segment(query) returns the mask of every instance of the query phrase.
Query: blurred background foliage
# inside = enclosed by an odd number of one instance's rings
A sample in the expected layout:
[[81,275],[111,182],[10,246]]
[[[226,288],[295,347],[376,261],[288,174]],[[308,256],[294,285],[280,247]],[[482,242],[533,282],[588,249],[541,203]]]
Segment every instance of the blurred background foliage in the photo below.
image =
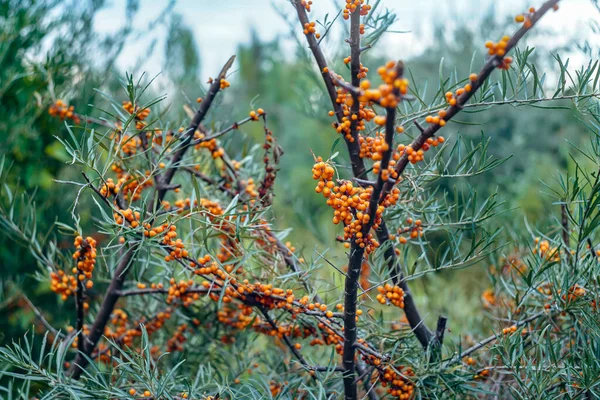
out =
[[[70,208],[77,193],[54,180],[82,180],[67,164],[68,158],[55,136],[66,136],[65,125],[47,114],[48,105],[60,98],[73,105],[79,113],[103,118],[103,92],[125,100],[120,84],[125,72],[118,69],[115,62],[127,41],[137,41],[147,49],[146,55],[156,52],[155,42],[145,40],[143,33],[131,28],[139,5],[133,0],[127,3],[125,23],[114,35],[100,35],[92,29],[94,16],[105,5],[103,1],[0,0],[0,145],[0,154],[10,166],[9,186],[29,191],[36,190],[39,229],[57,234],[54,224],[56,220],[71,221]],[[269,112],[269,125],[285,153],[281,161],[274,206],[275,226],[281,229],[291,228],[289,238],[308,260],[324,255],[335,265],[342,267],[347,259],[341,246],[334,241],[339,229],[331,223],[330,212],[320,196],[314,195],[311,173],[313,154],[327,157],[336,151],[333,147],[337,137],[330,125],[329,110],[321,82],[303,45],[298,46],[294,57],[284,57],[281,40],[263,41],[252,31],[247,42],[239,45],[235,71],[230,78],[232,85],[219,100],[218,120],[228,124],[246,116],[249,109],[261,107]],[[581,145],[589,136],[568,103],[553,102],[554,109],[503,106],[461,114],[460,123],[450,123],[447,135],[479,140],[482,132],[491,140],[490,153],[499,158],[513,156],[493,171],[469,179],[477,193],[484,195],[499,191],[505,213],[495,224],[526,238],[525,222],[543,232],[554,223],[549,214],[558,215],[559,209],[543,193],[543,182],[553,182],[554,176],[569,169],[570,142]],[[511,18],[500,24],[491,8],[487,17],[463,25],[460,20],[452,26],[469,26],[450,31],[440,24],[436,27],[434,44],[414,58],[404,60],[417,82],[430,82],[430,88],[436,88],[440,72],[465,76],[470,72],[471,59],[483,61],[483,43],[487,38],[498,37],[505,33]],[[195,42],[191,29],[167,6],[159,21],[148,23],[149,28],[159,23],[165,25],[163,78],[169,82],[166,87],[150,87],[158,95],[168,91],[168,99],[157,107],[182,123],[187,116],[184,107],[203,95],[202,86],[212,71],[201,72],[200,43]],[[19,295],[23,290],[36,303],[49,310],[61,306],[47,284],[32,279],[37,265],[28,252],[0,235],[0,275],[3,296],[0,300],[0,343],[20,335],[36,323],[36,317]],[[486,276],[487,262],[473,268],[430,275],[413,282],[413,287],[431,322],[441,313],[449,313],[450,327],[466,327],[462,333],[481,333],[480,303],[481,292],[490,284]],[[240,159],[263,140],[264,133],[260,125],[247,125],[222,140],[234,158]],[[346,67],[341,61],[348,53],[346,46],[328,48],[334,71],[343,71]],[[552,73],[557,70],[551,53],[544,50],[532,55]],[[367,50],[362,62],[373,71],[387,60]],[[80,206],[84,234],[93,231],[93,217]],[[70,318],[70,314],[53,312],[49,322],[59,323],[56,318]],[[574,46],[558,49],[562,52],[579,51]],[[386,49],[386,53],[402,55],[402,50]],[[137,68],[133,72],[137,78],[144,72]],[[323,272],[326,279],[337,272]]]

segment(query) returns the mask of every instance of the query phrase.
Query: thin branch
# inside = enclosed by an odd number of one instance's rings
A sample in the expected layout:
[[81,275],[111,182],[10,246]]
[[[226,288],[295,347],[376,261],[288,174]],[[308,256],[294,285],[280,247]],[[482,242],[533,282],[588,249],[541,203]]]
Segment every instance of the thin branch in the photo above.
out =
[[246,118],[234,123],[227,128],[221,131],[197,140],[196,140],[191,143],[191,146],[194,146],[198,144],[203,142],[207,142],[218,138],[224,135],[233,130],[237,130],[240,126],[248,122],[254,120],[250,117],[246,117]]
[[49,323],[41,312],[29,299],[24,293],[21,293],[21,296],[43,325],[58,338],[63,338],[66,336],[60,332]]
[[[337,92],[324,55],[314,34],[309,34],[305,36],[311,51],[314,57],[326,87],[338,124],[341,124],[344,117],[344,114],[341,105],[336,101],[337,97]],[[360,148],[358,140],[351,141],[345,139],[346,146],[350,157],[353,173],[355,177],[363,178],[367,176],[364,162],[359,156],[360,152]],[[300,0],[293,0],[301,26],[310,23],[306,9],[302,5]],[[359,61],[359,56],[354,58]],[[360,42],[357,43],[360,47]]]
[[[284,342],[305,369],[311,370],[311,367],[304,358],[303,356],[291,341],[287,335],[283,335],[282,338]],[[259,305],[257,307],[274,330],[279,329],[276,323],[269,314],[267,310],[263,306]],[[314,376],[313,374],[313,378],[318,379]]]
[[[384,256],[390,269],[391,277],[392,282],[403,290],[404,294],[404,312],[413,332],[425,350],[433,337],[433,333],[428,328],[420,314],[413,297],[407,281],[404,276],[400,263],[392,246],[387,246],[384,252]],[[382,244],[389,240],[389,232],[385,224],[381,224],[376,233],[379,242]]]
[[231,196],[235,196],[235,192],[230,188],[225,185],[225,183],[219,183],[214,180],[207,175],[191,167],[182,167],[182,169],[194,175],[200,179],[208,184],[216,187],[220,190]]
[[[213,102],[221,87],[221,80],[225,79],[227,71],[231,68],[236,57],[232,55],[226,63],[217,77],[213,82],[210,87],[198,110],[194,116],[189,126],[183,135],[181,144],[175,153],[168,168],[163,176],[160,180],[163,185],[169,185],[179,167],[184,155],[191,146],[194,133],[198,128],[206,116]],[[166,193],[164,189],[157,190],[157,204],[160,204]]]
[[[493,335],[479,342],[461,353],[456,359],[460,360],[476,351],[490,343],[498,339],[499,335]],[[548,313],[545,311],[541,311],[515,324],[516,327],[520,327],[541,317]]]

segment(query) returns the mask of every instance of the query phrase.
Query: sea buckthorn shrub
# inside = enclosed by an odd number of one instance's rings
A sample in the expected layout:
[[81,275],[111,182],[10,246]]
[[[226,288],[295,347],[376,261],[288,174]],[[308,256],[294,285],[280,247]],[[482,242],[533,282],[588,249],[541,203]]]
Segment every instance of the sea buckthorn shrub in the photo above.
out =
[[[218,102],[236,82],[229,76],[235,57],[230,58],[189,108],[194,110],[187,120],[172,120],[162,98],[152,99],[143,83],[127,75],[121,92],[111,100],[114,111],[94,119],[60,99],[49,104],[46,112],[66,123],[62,143],[81,174],[80,182],[62,182],[74,186],[73,221],[60,221],[53,235],[40,235],[35,228],[35,213],[26,195],[20,200],[4,186],[1,220],[5,232],[28,246],[40,265],[39,277],[72,314],[72,325],[56,327],[31,303],[45,329],[39,355],[33,354],[35,337],[0,349],[0,359],[8,368],[5,379],[26,398],[213,399],[311,398],[380,399],[511,397],[599,397],[598,340],[600,329],[597,306],[600,250],[597,240],[600,191],[600,140],[596,136],[582,153],[595,170],[577,162],[575,173],[549,186],[557,204],[551,231],[505,236],[491,223],[502,209],[496,194],[482,201],[466,189],[451,199],[439,181],[485,174],[503,161],[487,155],[488,140],[475,144],[453,137],[455,116],[470,108],[571,99],[584,122],[593,127],[598,118],[597,64],[579,76],[580,81],[547,97],[524,52],[515,51],[517,44],[547,12],[557,11],[558,0],[550,0],[517,16],[515,34],[480,44],[486,55],[477,71],[467,71],[441,82],[434,99],[425,102],[406,62],[390,60],[371,72],[360,60],[395,19],[393,14],[363,0],[346,0],[339,21],[318,23],[319,2],[293,0],[290,4],[298,18],[298,35],[307,42],[330,105],[320,116],[331,119],[331,132],[322,139],[333,143],[331,155],[310,154],[309,149],[282,149],[269,125],[269,105],[247,110],[245,116],[219,118]],[[280,161],[287,151],[305,151],[315,162],[305,173],[313,177],[315,194],[328,206],[332,225],[339,226],[337,240],[348,261],[338,266],[321,256],[311,259],[276,226],[273,210]],[[429,273],[487,264],[491,286],[481,294],[481,314],[490,317],[488,337],[472,337],[441,314],[434,327],[426,304],[417,303],[410,285]],[[320,47],[334,22],[349,26],[347,56],[329,65]],[[264,131],[262,144],[246,154],[225,142],[229,134],[241,134],[249,123]],[[83,195],[93,199],[94,231],[83,231],[78,215]],[[525,79],[512,93],[501,92],[495,76],[502,80]],[[348,162],[333,152],[338,142],[346,146]],[[67,250],[56,245],[59,236],[74,240]],[[527,97],[523,88],[533,88],[534,98]],[[323,282],[332,273],[340,275],[332,282]]]

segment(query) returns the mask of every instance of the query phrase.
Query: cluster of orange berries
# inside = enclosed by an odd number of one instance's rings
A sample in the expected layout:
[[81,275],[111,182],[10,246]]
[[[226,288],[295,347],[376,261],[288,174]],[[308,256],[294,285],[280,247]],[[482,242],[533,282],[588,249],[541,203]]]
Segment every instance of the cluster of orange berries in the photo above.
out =
[[503,329],[503,334],[506,335],[516,332],[517,328],[516,324],[511,326]]
[[[319,157],[312,170],[313,179],[320,181],[314,191],[322,194],[327,200],[327,204],[334,209],[333,223],[338,225],[341,221],[344,225],[344,238],[346,248],[351,245],[347,242],[352,239],[362,248],[366,249],[367,255],[380,245],[370,232],[363,238],[363,225],[370,223],[370,217],[367,212],[371,195],[373,191],[373,187],[362,188],[353,186],[352,182],[344,182],[338,187],[333,180],[334,170],[332,166],[325,162]],[[396,204],[400,193],[399,189],[394,188],[386,197],[381,205],[377,206],[372,228],[376,230],[381,222],[382,215],[386,207]]]
[[[403,144],[397,145],[397,150],[400,157],[406,155],[408,160],[411,164],[415,164],[419,162],[424,160],[424,152],[426,151],[424,147],[418,150],[416,150],[410,145],[407,146]],[[440,144],[438,143],[444,142],[444,138],[440,136],[438,139],[428,138],[432,139],[431,143],[435,148],[435,143]],[[427,151],[429,148],[427,146]]]
[[141,215],[138,211],[134,211],[130,208],[117,212],[116,211],[113,215],[116,223],[120,225],[124,224],[124,218],[129,222],[130,226],[134,229],[138,227]]
[[379,293],[376,297],[377,301],[382,304],[386,304],[389,302],[396,306],[400,308],[404,308],[404,293],[403,289],[396,285],[385,284],[383,287],[378,287],[377,289]]
[[[227,306],[217,312],[217,318],[219,322],[226,326],[229,326],[237,330],[242,330],[251,325],[255,319],[252,315],[253,311],[251,307],[245,305],[241,303],[237,305],[238,310],[231,307]],[[221,340],[230,342],[231,338],[225,337]],[[260,323],[260,319],[256,317],[256,322]]]
[[530,7],[528,11],[528,13],[520,14],[515,17],[515,22],[524,24],[524,27],[528,29],[532,27],[532,23],[531,18],[535,12],[535,8],[531,7]]
[[149,108],[140,109],[138,105],[131,104],[133,103],[129,101],[125,101],[122,103],[123,109],[133,116],[135,114],[136,125],[136,129],[140,130],[144,129],[146,125],[143,121],[149,116],[150,112]]
[[361,16],[366,16],[371,9],[371,5],[367,4],[364,4],[364,0],[346,0],[346,4],[343,10],[343,16],[344,20],[349,20],[350,13],[354,13],[358,8]]
[[487,368],[480,371],[476,374],[475,374],[473,378],[476,380],[483,380],[489,377],[490,373],[490,369],[487,369]]
[[152,225],[148,223],[147,223],[143,225],[145,229],[144,232],[144,236],[147,237],[152,238],[156,236],[157,235],[162,234],[165,230],[169,231],[169,225],[165,223],[165,224],[157,226],[158,227],[152,227]]
[[[184,323],[184,324],[180,325],[174,333],[172,337],[168,339],[166,348],[167,352],[183,351],[184,349],[183,345],[187,340],[185,335],[186,331],[193,332],[193,328],[188,328],[188,325]],[[185,398],[188,396],[184,397]]]
[[[115,195],[119,192],[122,192],[125,199],[129,201],[136,201],[140,199],[143,190],[153,186],[153,181],[150,177],[151,173],[150,171],[146,171],[144,176],[135,177],[123,170],[119,165],[115,163],[111,167],[112,171],[116,173],[118,180],[116,184],[109,177],[100,189],[102,195],[108,197],[111,195]],[[125,143],[122,148],[130,148]],[[133,144],[130,149],[137,149]]]
[[[93,286],[92,275],[96,262],[96,247],[97,243],[95,239],[88,237],[84,239],[80,236],[77,236],[74,242],[76,249],[72,256],[76,261],[76,266],[72,268],[72,275],[66,274],[63,270],[59,270],[50,274],[50,287],[53,292],[61,296],[62,300],[65,300],[76,292],[78,280],[82,282],[87,279],[85,286],[89,289]],[[86,310],[88,307],[87,303],[83,303]]]
[[[450,91],[446,92],[445,96],[447,103],[451,106],[455,106],[458,102],[457,98],[464,93],[468,93],[472,91],[472,83],[476,82],[479,76],[475,73],[471,73],[469,76],[469,83],[465,84],[465,86],[457,89],[454,93]],[[446,111],[441,109],[438,113],[440,119],[443,119],[439,121],[425,121],[431,123],[438,124],[441,126],[445,126],[445,120],[442,124],[441,122],[446,115]],[[434,117],[426,117],[429,118],[436,118]]]
[[122,190],[124,198],[129,201],[136,201],[140,199],[143,191],[145,189],[153,186],[153,181],[149,177],[151,173],[150,171],[145,171],[145,177],[134,177],[129,174],[127,174],[120,176],[117,185],[122,187]]
[[[415,375],[411,367],[402,367],[404,366],[396,367],[386,366],[379,371],[379,376],[382,386],[385,387],[389,386],[387,391],[392,397],[403,400],[412,398],[415,386],[409,379]],[[376,375],[371,380],[376,381],[377,377]]]
[[254,200],[258,195],[256,184],[253,178],[249,178],[246,182],[242,181],[243,184],[244,182],[244,190],[252,200],[251,199],[251,204],[253,204],[255,200]]
[[466,365],[471,366],[475,365],[476,364],[476,360],[471,357],[466,357],[462,359],[464,360],[463,361]]
[[181,239],[177,239],[177,227],[174,225],[170,225],[166,224],[161,225],[165,228],[163,229],[168,229],[163,238],[163,244],[171,248],[170,254],[164,257],[165,261],[170,262],[168,261],[176,260],[187,257],[189,255]]
[[311,1],[301,0],[301,5],[305,8],[307,12],[309,12],[311,11],[311,7],[313,3],[313,1]]
[[[195,149],[205,148],[210,151],[213,159],[221,158],[225,153],[224,149],[219,146],[216,139],[210,139],[212,140],[201,141],[195,145]],[[205,138],[205,134],[197,130],[194,133],[194,140],[200,140]]]
[[532,250],[533,253],[536,254],[550,262],[559,262],[560,260],[561,251],[555,247],[551,247],[549,242],[546,240],[541,240],[536,237],[534,241],[535,245]]
[[490,288],[487,289],[483,291],[481,298],[482,298],[483,307],[487,309],[490,309],[494,307],[497,303],[497,299],[494,290]]
[[280,383],[273,381],[271,381],[269,385],[269,389],[273,398],[274,398],[281,392],[282,386]]
[[77,288],[77,280],[74,275],[70,275],[66,274],[63,270],[59,270],[56,272],[52,272],[50,275],[51,278],[50,287],[53,292],[61,296],[62,300],[66,300],[70,295],[74,294]]
[[[340,105],[343,115],[341,122],[333,124],[337,132],[344,135],[346,141],[354,143],[355,139],[352,135],[351,127],[353,122],[356,124],[356,130],[360,132],[366,129],[365,125],[365,121],[370,121],[377,115],[371,108],[367,108],[367,103],[359,100],[359,110],[358,114],[353,114],[351,109],[354,103],[354,99],[350,93],[348,93],[346,89],[339,87],[337,91],[336,103]],[[334,116],[334,111],[329,111],[329,116]],[[342,79],[340,75],[337,79]]]
[[49,115],[54,117],[58,117],[62,120],[66,119],[70,119],[76,124],[80,123],[80,119],[74,112],[74,106],[68,106],[64,101],[59,99],[49,107],[48,111]]
[[221,79],[220,82],[220,89],[223,90],[229,87],[230,87],[230,83],[225,79]]
[[112,195],[117,195],[119,191],[119,187],[115,184],[112,178],[108,178],[102,185],[99,190],[101,195],[106,198],[110,197]]
[[199,300],[200,294],[196,291],[189,291],[194,288],[194,281],[192,280],[185,281],[183,280],[176,282],[174,278],[170,278],[170,286],[168,290],[168,295],[166,300],[167,304],[171,304],[178,300],[186,307],[190,305],[195,301]]
[[[129,320],[128,314],[122,309],[115,309],[111,315],[110,323],[104,329],[104,335],[122,346],[133,347],[135,339],[142,336],[142,331],[140,327],[143,324],[149,336],[163,327],[167,320],[171,318],[173,309],[169,307],[164,310],[166,311],[161,311],[149,319],[144,317],[139,320],[132,323]],[[97,354],[99,354],[103,362],[107,363],[112,361],[110,355],[110,348],[106,344],[99,345]],[[154,356],[158,355],[158,348],[153,347],[150,353]]]
[[506,53],[506,48],[510,39],[510,37],[505,35],[501,38],[499,42],[495,43],[491,41],[486,41],[485,46],[488,50],[488,55],[503,57]]
[[321,35],[318,33],[316,33],[316,29],[315,25],[316,25],[314,21],[313,22],[305,23],[303,32],[305,35],[314,34],[317,39],[319,39]]
[[94,283],[90,280],[96,263],[96,247],[97,243],[96,240],[89,236],[84,239],[80,236],[76,236],[74,243],[77,249],[72,256],[77,262],[76,270],[72,273],[78,273],[78,278],[81,282],[87,279],[86,286],[90,289]]
[[249,115],[252,120],[257,121],[259,120],[259,116],[261,116],[265,114],[265,112],[262,108],[258,108],[256,111],[252,110],[249,113]]
[[396,62],[392,61],[388,61],[385,66],[382,66],[377,69],[379,75],[383,82],[376,91],[368,91],[370,85],[367,80],[366,83],[361,82],[361,88],[365,90],[365,100],[373,100],[377,99],[382,107],[391,108],[395,108],[398,104],[401,96],[408,94],[409,81],[405,78],[398,76],[398,66]]
[[[398,229],[398,234],[409,233],[409,237],[413,240],[423,236],[423,231],[422,222],[420,219],[414,220],[410,217],[406,219],[406,223],[410,226]],[[401,244],[407,244],[407,239],[403,236],[399,236],[399,240]]]
[[173,311],[172,307],[167,307],[164,311],[158,312],[153,318],[148,321],[143,320],[139,322],[144,324],[144,325],[149,335],[150,335],[162,328],[168,319],[169,320],[171,318]]
[[[113,138],[115,141],[115,149],[119,149],[120,144],[120,149],[125,155],[130,156],[137,154],[138,150],[141,146],[142,142],[138,135],[134,136],[124,135],[121,136],[118,132]],[[137,128],[142,130],[143,128]]]
[[503,57],[502,62],[498,67],[499,69],[508,70],[512,62],[512,57],[504,57],[506,53],[506,49],[510,38],[509,36],[503,36],[498,43],[494,43],[491,41],[486,41],[485,46],[488,50],[488,55],[494,56]]
[[389,145],[385,139],[385,134],[381,132],[376,132],[374,137],[365,137],[361,135],[359,139],[360,150],[359,157],[364,158],[369,158],[375,161],[380,161],[384,152],[389,150]]
[[578,298],[585,296],[587,290],[578,284],[573,285],[575,286],[570,287],[567,294],[562,294],[562,299],[566,301],[573,301],[577,299]]

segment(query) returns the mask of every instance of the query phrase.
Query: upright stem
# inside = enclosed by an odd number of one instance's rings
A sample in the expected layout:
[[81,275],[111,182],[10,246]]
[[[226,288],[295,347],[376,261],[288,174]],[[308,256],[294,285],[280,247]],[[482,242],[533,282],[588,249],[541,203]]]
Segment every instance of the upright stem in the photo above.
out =
[[88,364],[88,357],[93,352],[102,336],[107,323],[114,309],[116,303],[120,297],[119,292],[122,288],[126,277],[126,273],[140,244],[135,243],[126,250],[114,273],[113,277],[105,294],[102,304],[93,324],[82,351],[78,352],[75,359],[70,368],[69,371],[73,379],[79,379],[83,370]]
[[82,280],[79,279],[79,274],[80,272],[78,267],[77,285],[76,294],[75,292],[76,300],[76,328],[78,337],[78,341],[77,345],[80,352],[84,350],[85,336],[83,330],[84,313],[83,304],[84,303],[83,298],[84,285]]
[[[355,347],[357,336],[356,317],[358,282],[360,277],[365,249],[361,247],[354,241],[351,248],[350,259],[345,282],[344,305],[344,340],[343,363],[344,371],[343,376],[345,399],[350,400],[357,399],[357,386],[355,376]],[[352,86],[360,87],[360,7],[351,12],[350,23],[350,38],[351,60],[350,66]],[[354,144],[359,144],[357,129],[358,118],[351,120],[351,133],[352,141],[346,140]],[[359,157],[360,147],[356,146],[349,146],[350,160],[363,160]],[[360,109],[360,103],[357,96],[353,95],[353,101],[351,109],[352,115],[358,116]]]

